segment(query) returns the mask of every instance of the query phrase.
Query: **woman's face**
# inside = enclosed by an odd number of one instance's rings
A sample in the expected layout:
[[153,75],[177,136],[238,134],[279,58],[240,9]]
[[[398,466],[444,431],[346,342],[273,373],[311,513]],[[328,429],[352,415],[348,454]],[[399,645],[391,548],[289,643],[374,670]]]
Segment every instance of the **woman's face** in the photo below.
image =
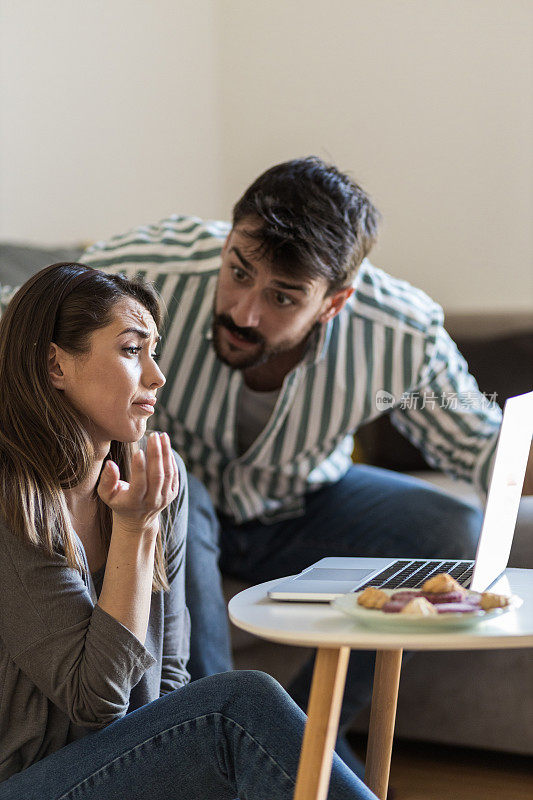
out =
[[147,421],[153,412],[157,390],[164,385],[165,379],[154,359],[154,355],[159,336],[153,318],[147,309],[133,298],[125,296],[115,304],[113,320],[109,325],[93,332],[90,338],[90,351],[88,355],[71,355],[52,343],[50,350],[50,375],[53,384],[85,419],[87,429],[97,447],[106,452],[112,440],[127,442],[138,441],[145,433]]

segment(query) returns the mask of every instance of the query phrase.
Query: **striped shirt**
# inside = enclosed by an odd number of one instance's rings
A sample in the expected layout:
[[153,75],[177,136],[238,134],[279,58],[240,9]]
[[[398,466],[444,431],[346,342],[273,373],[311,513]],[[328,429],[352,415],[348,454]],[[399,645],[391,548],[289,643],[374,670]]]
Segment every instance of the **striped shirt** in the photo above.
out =
[[256,518],[265,522],[302,514],[305,494],[340,479],[350,466],[354,432],[362,425],[389,410],[393,424],[423,453],[430,465],[474,483],[481,492],[485,492],[501,419],[500,409],[481,394],[462,357],[443,327],[443,310],[425,294],[364,261],[354,281],[355,291],[339,314],[316,330],[301,361],[285,378],[270,419],[258,437],[244,453],[239,453],[236,416],[244,374],[223,364],[216,356],[211,341],[212,313],[222,246],[230,225],[175,215],[156,224],[140,227],[91,247],[83,256],[84,263],[108,271],[121,271],[130,277],[141,275],[155,284],[167,308],[168,316],[162,344],[160,366],[168,381],[159,393],[154,426],[167,431],[190,471],[205,483],[217,508],[240,522]]

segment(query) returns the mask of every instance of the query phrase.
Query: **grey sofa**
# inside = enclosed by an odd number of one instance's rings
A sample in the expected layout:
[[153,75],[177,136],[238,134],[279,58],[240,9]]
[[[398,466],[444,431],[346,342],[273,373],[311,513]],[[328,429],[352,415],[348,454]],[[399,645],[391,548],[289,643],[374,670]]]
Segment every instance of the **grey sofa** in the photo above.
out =
[[[525,650],[482,652],[425,653],[416,656],[403,669],[400,689],[396,732],[399,737],[533,754],[533,652]],[[500,399],[533,388],[533,315],[502,314],[490,315],[461,314],[448,318],[447,326],[466,357],[483,390],[497,393]],[[358,435],[358,444],[364,460],[377,465],[411,472],[438,485],[445,490],[478,501],[468,485],[459,483],[429,469],[419,455],[393,430],[388,428],[386,419]],[[233,628],[232,632],[236,667],[264,669],[286,685],[309,651],[269,643]],[[39,269],[56,261],[77,260],[83,249],[81,245],[52,249],[28,247],[10,243],[0,243],[0,295],[3,285],[16,286]],[[533,568],[533,496],[522,500],[510,565]],[[225,577],[224,588],[228,599],[245,586]],[[367,716],[365,712],[355,723],[355,730],[366,730]]]

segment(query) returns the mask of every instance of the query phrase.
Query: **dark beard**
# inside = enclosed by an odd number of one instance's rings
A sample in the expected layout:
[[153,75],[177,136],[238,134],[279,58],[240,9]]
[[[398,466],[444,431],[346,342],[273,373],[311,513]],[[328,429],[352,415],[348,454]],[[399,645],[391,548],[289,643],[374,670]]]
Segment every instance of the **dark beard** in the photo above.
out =
[[[245,370],[261,366],[281,353],[287,352],[293,348],[282,343],[276,347],[269,347],[264,337],[253,328],[243,328],[236,326],[230,316],[225,314],[217,314],[213,311],[212,337],[214,350],[219,360],[231,368],[237,370]],[[222,326],[231,332],[239,334],[244,340],[260,345],[259,350],[248,356],[244,356],[236,363],[225,356],[221,351],[218,341],[218,331]],[[317,321],[313,325],[305,338],[307,342],[316,335],[321,324]]]
[[[218,314],[213,313],[212,334],[213,346],[216,354],[220,361],[232,368],[238,370],[243,370],[263,364],[276,354],[277,350],[268,348],[264,338],[253,328],[244,328],[237,326],[229,315],[225,314]],[[225,356],[221,351],[218,340],[218,332],[222,326],[231,332],[238,335],[248,342],[260,345],[259,350],[247,357],[243,356],[241,360],[236,363]]]

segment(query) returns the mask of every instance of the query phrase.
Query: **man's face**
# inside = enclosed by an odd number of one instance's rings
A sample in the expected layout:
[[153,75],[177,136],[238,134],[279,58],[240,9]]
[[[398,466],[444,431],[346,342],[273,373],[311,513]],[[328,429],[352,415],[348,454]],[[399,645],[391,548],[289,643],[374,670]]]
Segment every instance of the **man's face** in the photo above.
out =
[[326,279],[295,279],[282,275],[269,260],[256,254],[257,241],[246,235],[246,230],[253,230],[253,222],[244,219],[231,232],[222,251],[222,260],[215,301],[213,329],[213,342],[218,358],[233,368],[243,370],[263,364],[282,354],[299,349],[317,323],[324,322],[332,316],[333,296],[326,297],[328,286]]

